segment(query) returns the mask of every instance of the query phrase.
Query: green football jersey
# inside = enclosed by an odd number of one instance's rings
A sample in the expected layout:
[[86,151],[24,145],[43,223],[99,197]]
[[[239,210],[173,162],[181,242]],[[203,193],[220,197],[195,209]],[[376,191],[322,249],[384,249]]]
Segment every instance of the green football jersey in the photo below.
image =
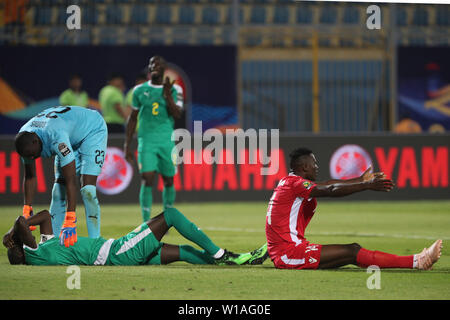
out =
[[61,106],[78,106],[87,107],[89,102],[88,95],[85,91],[83,91],[78,93],[69,88],[62,93],[59,98],[59,102]]
[[120,104],[122,108],[125,108],[124,103],[125,98],[123,93],[117,88],[111,85],[107,85],[100,90],[99,97],[99,102],[101,106],[104,119],[106,123],[117,124],[124,124],[125,120],[121,116],[116,110],[114,106],[117,104]]
[[[167,104],[163,96],[163,85],[154,85],[149,81],[135,87],[133,91],[131,107],[139,111],[138,122],[138,141],[145,144],[156,145],[171,143],[171,136],[174,129],[174,120],[168,111]],[[174,102],[177,103],[178,93],[174,85],[171,90],[171,91]]]
[[78,237],[76,242],[73,246],[67,247],[60,245],[60,239],[55,237],[47,241],[38,245],[38,248],[34,249],[24,245],[25,258],[26,264],[31,265],[94,265],[94,263],[98,258],[100,249],[107,240],[103,238],[96,238]]

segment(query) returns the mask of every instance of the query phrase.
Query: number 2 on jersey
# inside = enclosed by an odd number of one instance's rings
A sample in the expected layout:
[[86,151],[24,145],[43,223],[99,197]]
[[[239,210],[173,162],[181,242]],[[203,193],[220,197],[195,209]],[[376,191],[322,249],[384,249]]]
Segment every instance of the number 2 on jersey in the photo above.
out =
[[156,102],[155,101],[152,105],[152,114],[154,115],[158,115],[159,111],[158,112],[159,104]]

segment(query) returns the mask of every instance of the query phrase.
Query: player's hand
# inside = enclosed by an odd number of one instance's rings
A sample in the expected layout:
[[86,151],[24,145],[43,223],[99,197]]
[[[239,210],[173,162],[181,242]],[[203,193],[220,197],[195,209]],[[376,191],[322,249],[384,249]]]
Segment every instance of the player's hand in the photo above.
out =
[[14,245],[14,241],[12,236],[12,232],[9,232],[5,234],[3,238],[3,245],[7,248],[12,248]]
[[125,145],[124,148],[125,159],[131,164],[133,164],[134,157],[132,151],[127,147],[129,146]]
[[77,242],[76,223],[77,222],[76,215],[74,211],[68,211],[70,212],[66,212],[66,214],[64,222],[61,230],[60,237],[60,245],[64,245],[66,247],[72,246],[73,245]]
[[392,180],[386,178],[386,177],[383,173],[382,175],[378,175],[373,177],[368,183],[371,190],[378,191],[388,192],[392,190],[394,188],[394,184]]
[[175,84],[175,80],[171,81],[170,80],[168,77],[166,77],[163,84],[163,95],[165,99],[168,99],[171,95],[171,87],[172,89],[174,82]]
[[385,174],[382,172],[378,172],[374,173],[370,171],[372,171],[372,166],[369,166],[366,170],[361,176],[360,179],[361,177],[362,182],[368,182],[375,178],[376,177],[382,177],[386,178]]
[[[29,217],[33,216],[33,211],[32,206],[26,205],[24,205],[23,208],[23,215],[25,219],[31,218]],[[36,230],[36,226],[29,226],[30,231],[32,231]]]

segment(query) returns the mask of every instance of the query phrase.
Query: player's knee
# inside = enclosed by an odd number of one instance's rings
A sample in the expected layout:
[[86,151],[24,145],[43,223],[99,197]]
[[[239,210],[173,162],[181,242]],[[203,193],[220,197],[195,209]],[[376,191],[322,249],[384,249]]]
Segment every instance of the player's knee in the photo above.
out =
[[80,193],[81,193],[83,199],[86,200],[91,201],[95,201],[96,199],[96,187],[92,185],[88,185],[80,189]]
[[146,186],[151,186],[149,187],[153,186],[153,174],[151,173],[144,173],[146,174],[142,174],[142,181],[145,185]]
[[58,183],[54,183],[52,190],[52,200],[55,201],[65,200],[66,193],[65,189],[65,185],[63,184]]
[[173,186],[174,182],[174,180],[171,176],[170,178],[163,178],[164,187],[169,187]]

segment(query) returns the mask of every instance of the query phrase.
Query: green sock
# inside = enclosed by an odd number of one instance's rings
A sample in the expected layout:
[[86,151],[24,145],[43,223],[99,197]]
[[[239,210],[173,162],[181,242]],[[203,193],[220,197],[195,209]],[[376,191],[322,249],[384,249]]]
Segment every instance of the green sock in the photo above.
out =
[[179,248],[179,256],[181,261],[184,261],[193,264],[214,264],[214,260],[206,251],[202,250],[198,250],[191,246],[187,245],[180,245]]
[[186,218],[181,212],[174,208],[169,208],[164,211],[164,217],[166,222],[169,227],[173,226],[182,236],[191,241],[195,243],[205,250],[208,254],[212,256],[216,254],[221,248],[215,245],[210,238],[193,223]]
[[164,208],[164,209],[172,207],[174,203],[175,199],[176,193],[174,185],[171,185],[173,186],[163,188],[162,197]]
[[151,209],[152,203],[152,187],[142,184],[140,189],[139,202],[140,200],[141,213],[143,221],[144,222],[148,221],[150,218]]

